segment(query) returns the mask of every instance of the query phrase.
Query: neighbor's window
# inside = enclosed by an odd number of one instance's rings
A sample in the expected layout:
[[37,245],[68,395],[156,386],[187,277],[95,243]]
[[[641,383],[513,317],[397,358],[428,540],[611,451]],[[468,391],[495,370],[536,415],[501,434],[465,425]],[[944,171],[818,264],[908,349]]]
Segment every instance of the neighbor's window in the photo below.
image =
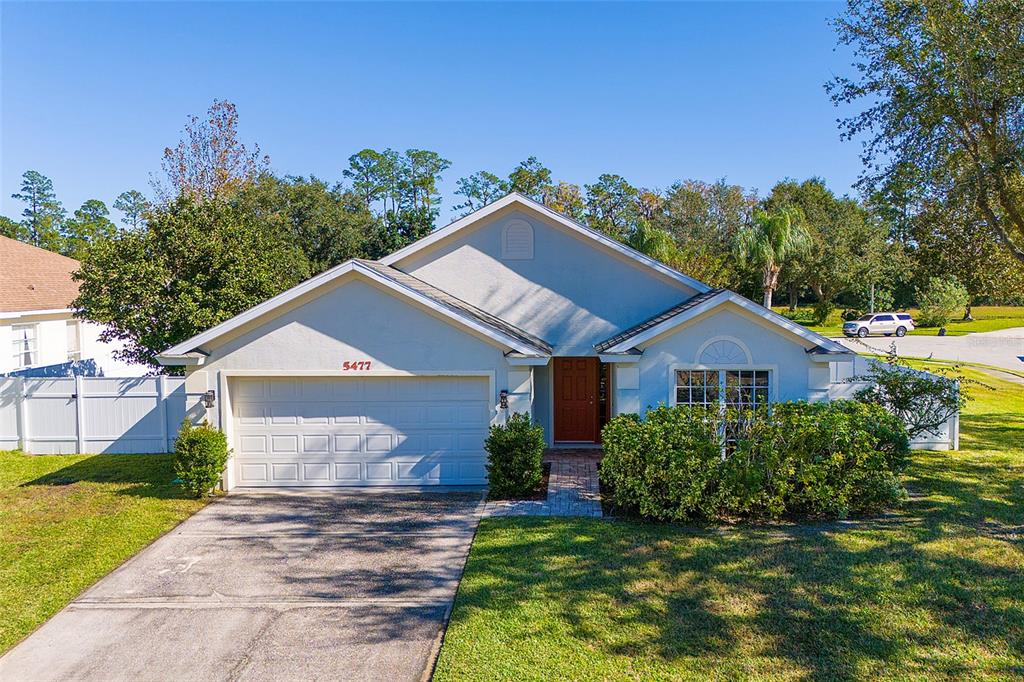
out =
[[12,337],[14,364],[15,367],[26,367],[36,364],[37,360],[37,326],[33,324],[12,325]]
[[694,405],[718,405],[734,408],[755,408],[768,405],[770,398],[770,370],[676,370],[676,403]]
[[68,362],[76,362],[81,360],[81,347],[80,324],[78,320],[68,320],[66,324],[67,342],[67,358]]

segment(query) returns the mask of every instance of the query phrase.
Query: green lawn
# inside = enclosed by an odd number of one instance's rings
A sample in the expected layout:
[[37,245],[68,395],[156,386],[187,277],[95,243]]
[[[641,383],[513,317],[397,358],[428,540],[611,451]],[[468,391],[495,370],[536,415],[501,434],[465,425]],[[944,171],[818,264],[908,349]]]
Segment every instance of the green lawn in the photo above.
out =
[[31,456],[15,452],[0,452],[0,653],[8,649],[92,584],[201,507],[204,502],[183,498],[180,486],[170,484],[174,477],[170,455]]
[[904,511],[884,518],[843,523],[719,526],[651,524],[593,519],[493,519],[482,522],[471,552],[437,668],[437,680],[612,679],[1020,679],[1024,674],[1024,388],[969,370],[965,373],[995,390],[974,389],[977,396],[963,416],[961,452],[916,452],[905,481],[913,497]]
[[[972,308],[973,321],[954,320],[947,327],[947,335],[963,335],[968,333],[994,331],[1016,327],[1024,327],[1024,307],[1016,306],[980,306]],[[811,319],[812,307],[800,307],[792,313],[785,307],[775,307],[774,310],[807,327],[812,330],[828,336],[842,336],[842,321],[840,317],[841,311],[836,311],[825,326],[814,325]],[[938,328],[918,328],[909,334],[913,335],[937,335]],[[909,312],[917,318],[919,311],[911,308]]]

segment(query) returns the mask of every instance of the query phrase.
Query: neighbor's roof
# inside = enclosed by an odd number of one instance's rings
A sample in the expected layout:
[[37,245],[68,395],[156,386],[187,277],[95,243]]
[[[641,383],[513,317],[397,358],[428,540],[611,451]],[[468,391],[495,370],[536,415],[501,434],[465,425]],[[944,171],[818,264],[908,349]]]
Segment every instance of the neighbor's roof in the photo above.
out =
[[70,275],[80,267],[79,261],[0,235],[0,313],[45,310],[61,310],[69,308],[79,292],[78,284]]
[[515,326],[409,274],[375,261],[356,259],[361,263],[397,283],[414,290],[455,312],[468,315],[483,323],[548,353],[552,352],[553,348],[549,343]]

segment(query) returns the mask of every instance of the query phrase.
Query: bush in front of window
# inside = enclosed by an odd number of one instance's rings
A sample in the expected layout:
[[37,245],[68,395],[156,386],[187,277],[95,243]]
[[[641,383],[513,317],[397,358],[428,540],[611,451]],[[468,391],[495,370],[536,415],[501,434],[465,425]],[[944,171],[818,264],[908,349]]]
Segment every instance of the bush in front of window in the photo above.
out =
[[225,468],[228,456],[227,440],[225,434],[214,428],[206,421],[195,427],[187,418],[183,422],[176,441],[174,463],[175,472],[184,487],[193,497],[200,498],[208,494],[220,479]]
[[660,520],[683,520],[695,515],[702,507],[719,476],[722,449],[718,441],[718,407],[693,406],[670,408],[662,406],[648,412],[643,420],[635,414],[620,415],[610,420],[602,431],[604,455],[600,464],[600,477],[615,506],[632,510],[645,517]]
[[905,429],[899,420],[880,407],[855,401],[840,401],[829,403],[777,403],[770,410],[738,412],[691,406],[662,407],[649,411],[644,419],[629,414],[612,419],[602,433],[605,455],[600,467],[601,478],[614,505],[647,518],[670,521],[698,518],[777,518],[788,515],[843,518],[853,513],[871,513],[900,505],[907,495],[897,477],[906,465],[909,445]]
[[505,424],[492,425],[484,446],[488,454],[487,470],[491,496],[495,498],[512,498],[525,496],[534,491],[542,480],[542,457],[545,446],[543,428],[532,422],[527,413],[513,413]]

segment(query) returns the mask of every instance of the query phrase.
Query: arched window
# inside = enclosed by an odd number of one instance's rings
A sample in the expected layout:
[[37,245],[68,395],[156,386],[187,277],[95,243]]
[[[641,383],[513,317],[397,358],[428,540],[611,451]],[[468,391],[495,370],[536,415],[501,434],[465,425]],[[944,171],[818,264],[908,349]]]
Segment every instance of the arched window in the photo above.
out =
[[501,252],[501,258],[509,260],[525,260],[532,259],[534,255],[534,236],[532,226],[524,220],[514,219],[506,223],[502,229]]
[[737,342],[729,339],[715,339],[706,344],[700,353],[698,359],[698,363],[705,366],[750,364],[750,353]]

